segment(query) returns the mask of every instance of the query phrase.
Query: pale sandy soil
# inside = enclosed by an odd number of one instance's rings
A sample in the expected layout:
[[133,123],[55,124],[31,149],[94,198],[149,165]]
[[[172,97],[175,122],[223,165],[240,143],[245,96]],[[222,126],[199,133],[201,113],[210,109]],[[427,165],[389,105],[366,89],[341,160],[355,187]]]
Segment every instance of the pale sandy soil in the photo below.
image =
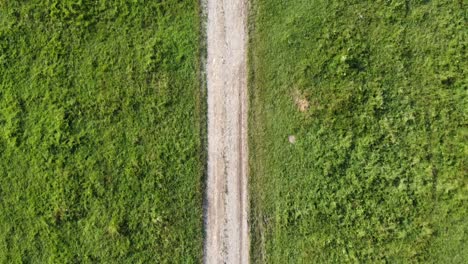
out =
[[248,263],[249,257],[247,181],[247,72],[246,67],[247,25],[247,0],[207,0],[207,66],[208,106],[208,154],[206,211],[205,220],[206,236],[204,252],[204,263]]

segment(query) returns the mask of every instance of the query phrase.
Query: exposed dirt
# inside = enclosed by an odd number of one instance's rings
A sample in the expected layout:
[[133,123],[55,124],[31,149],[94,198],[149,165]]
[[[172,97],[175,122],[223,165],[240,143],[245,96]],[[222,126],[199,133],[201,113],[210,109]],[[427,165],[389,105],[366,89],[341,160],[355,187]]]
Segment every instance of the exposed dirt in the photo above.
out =
[[247,0],[207,0],[207,13],[208,17],[207,30],[207,71],[208,101],[208,148],[207,189],[205,219],[206,236],[204,258],[204,263],[248,263],[249,259],[248,219],[247,176],[247,75],[246,65],[247,27]]
[[305,112],[309,109],[310,105],[310,104],[306,97],[298,91],[296,90],[293,95],[295,104],[300,112]]

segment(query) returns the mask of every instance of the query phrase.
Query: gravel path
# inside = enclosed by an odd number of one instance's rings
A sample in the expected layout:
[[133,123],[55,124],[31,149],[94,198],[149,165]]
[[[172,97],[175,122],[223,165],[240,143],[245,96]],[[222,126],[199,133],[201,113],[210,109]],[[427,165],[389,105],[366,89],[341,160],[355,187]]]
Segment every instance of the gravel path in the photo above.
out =
[[247,79],[246,61],[247,31],[247,0],[207,0],[207,13],[208,17],[207,30],[208,49],[207,60],[208,112],[208,165],[205,225],[206,231],[205,252],[204,263],[248,263],[249,259],[248,218],[247,179]]

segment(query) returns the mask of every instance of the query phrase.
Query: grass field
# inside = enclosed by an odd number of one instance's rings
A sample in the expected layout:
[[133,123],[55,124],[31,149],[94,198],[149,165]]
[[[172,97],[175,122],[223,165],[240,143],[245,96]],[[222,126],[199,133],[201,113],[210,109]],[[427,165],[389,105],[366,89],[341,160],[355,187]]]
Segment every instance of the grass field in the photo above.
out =
[[0,1],[0,263],[198,263],[202,258],[202,182],[203,156],[200,138],[203,105],[200,95],[199,66],[199,9],[197,1],[166,0],[162,1],[29,0],[25,1]]
[[[254,0],[251,14],[250,91],[250,142],[252,253],[254,262],[279,263],[464,263],[468,260],[468,180],[466,159],[468,152],[467,108],[467,17],[465,1],[394,1]],[[294,145],[287,138],[295,135]]]

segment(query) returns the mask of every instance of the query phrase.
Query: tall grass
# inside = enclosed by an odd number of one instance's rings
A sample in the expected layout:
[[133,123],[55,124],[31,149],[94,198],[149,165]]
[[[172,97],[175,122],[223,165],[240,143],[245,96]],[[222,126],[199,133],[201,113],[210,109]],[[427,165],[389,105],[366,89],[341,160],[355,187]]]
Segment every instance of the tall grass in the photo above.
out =
[[200,141],[200,84],[198,72],[199,64],[199,32],[198,3],[194,1],[88,1],[90,0],[32,1],[1,1],[0,8],[0,263],[134,263],[163,262],[194,263],[200,261],[202,252],[202,149]]
[[[250,63],[251,104],[250,119],[252,256],[255,262],[278,263],[463,263],[468,259],[466,243],[468,228],[467,150],[466,5],[461,1],[307,1],[255,0],[253,4]],[[294,145],[287,140],[293,134],[296,139]]]

